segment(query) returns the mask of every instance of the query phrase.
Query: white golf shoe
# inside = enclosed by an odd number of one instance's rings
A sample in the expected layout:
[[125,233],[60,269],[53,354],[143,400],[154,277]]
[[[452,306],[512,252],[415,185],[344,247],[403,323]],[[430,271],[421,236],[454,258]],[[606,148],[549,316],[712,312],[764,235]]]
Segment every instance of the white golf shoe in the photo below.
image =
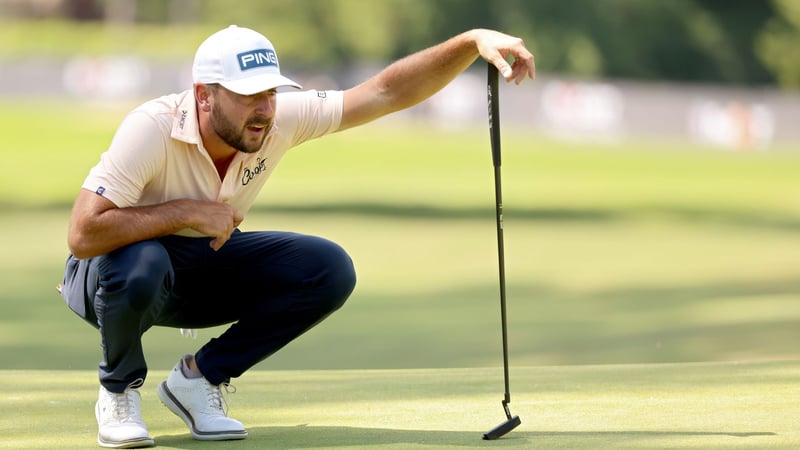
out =
[[150,437],[141,415],[141,398],[138,388],[142,384],[142,380],[133,383],[122,393],[113,393],[100,386],[99,395],[95,410],[96,418],[99,426],[97,441],[101,447],[112,448],[136,448],[154,446],[154,439]]
[[196,378],[186,378],[181,369],[182,359],[173,369],[166,380],[158,386],[158,395],[163,404],[186,423],[193,437],[198,440],[222,440],[245,439],[248,434],[243,425],[237,420],[227,417],[227,402],[223,395],[222,389],[228,392],[230,385],[224,384],[217,386],[210,384],[204,377]]

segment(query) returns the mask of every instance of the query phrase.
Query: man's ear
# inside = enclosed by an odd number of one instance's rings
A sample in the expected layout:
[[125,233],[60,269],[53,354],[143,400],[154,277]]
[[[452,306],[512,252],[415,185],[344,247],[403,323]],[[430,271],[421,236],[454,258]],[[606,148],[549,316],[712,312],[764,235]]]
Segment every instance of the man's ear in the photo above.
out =
[[194,86],[194,92],[195,96],[198,106],[198,108],[205,112],[209,112],[211,109],[211,102],[210,98],[212,95],[212,90],[206,85],[202,83],[196,83]]

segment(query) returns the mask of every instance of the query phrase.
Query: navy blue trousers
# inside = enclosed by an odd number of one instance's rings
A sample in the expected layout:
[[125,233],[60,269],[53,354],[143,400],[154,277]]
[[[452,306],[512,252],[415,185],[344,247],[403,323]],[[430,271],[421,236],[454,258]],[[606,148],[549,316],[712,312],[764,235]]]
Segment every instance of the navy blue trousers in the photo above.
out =
[[141,337],[150,327],[201,328],[233,323],[224,333],[205,344],[195,355],[199,368],[209,382],[219,384],[238,376],[317,324],[343,305],[355,286],[355,272],[351,259],[340,246],[323,238],[287,232],[241,232],[237,230],[218,252],[209,247],[210,239],[172,236],[136,243],[95,258],[79,260],[70,255],[67,260],[62,295],[70,308],[99,330],[104,358],[99,366],[100,383],[111,392],[122,392],[133,380],[146,378],[147,370]]

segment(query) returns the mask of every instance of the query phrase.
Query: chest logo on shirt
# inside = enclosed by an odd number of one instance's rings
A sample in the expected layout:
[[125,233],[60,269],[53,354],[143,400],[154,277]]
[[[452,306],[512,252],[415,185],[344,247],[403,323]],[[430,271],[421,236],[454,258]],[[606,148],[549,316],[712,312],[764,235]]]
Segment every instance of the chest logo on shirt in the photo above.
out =
[[263,158],[259,157],[256,161],[256,165],[252,169],[249,167],[244,167],[242,175],[242,185],[245,186],[257,176],[267,170],[266,162],[267,158]]

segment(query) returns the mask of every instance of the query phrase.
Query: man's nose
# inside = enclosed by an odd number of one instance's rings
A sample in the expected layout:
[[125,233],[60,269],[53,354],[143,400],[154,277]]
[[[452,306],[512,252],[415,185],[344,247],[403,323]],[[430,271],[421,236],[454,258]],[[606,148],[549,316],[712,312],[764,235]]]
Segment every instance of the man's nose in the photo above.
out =
[[272,118],[274,111],[274,101],[271,96],[266,96],[266,95],[259,98],[257,102],[256,111],[259,115],[264,115]]

